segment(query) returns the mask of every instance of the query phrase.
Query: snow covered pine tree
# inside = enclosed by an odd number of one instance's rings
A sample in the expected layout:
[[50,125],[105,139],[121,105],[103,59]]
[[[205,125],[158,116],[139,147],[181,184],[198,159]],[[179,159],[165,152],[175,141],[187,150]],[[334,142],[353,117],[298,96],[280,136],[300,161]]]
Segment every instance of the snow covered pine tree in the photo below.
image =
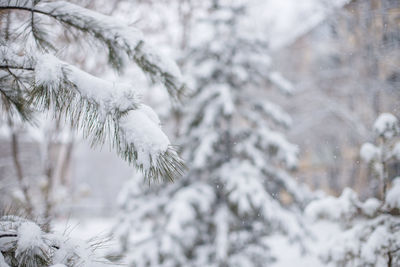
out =
[[[155,82],[162,82],[174,100],[179,97],[184,87],[180,77],[180,73],[175,63],[162,57],[144,41],[140,32],[118,20],[64,1],[16,0],[0,0],[0,79],[1,107],[6,120],[20,120],[33,124],[35,111],[52,111],[55,116],[62,116],[72,127],[81,129],[92,145],[101,144],[108,140],[120,155],[141,170],[147,179],[171,179],[181,175],[183,162],[172,147],[167,137],[161,129],[158,118],[151,108],[142,103],[139,95],[133,84],[113,83],[94,76],[56,57],[59,50],[53,37],[57,25],[68,31],[76,34],[77,39],[83,34],[102,44],[107,51],[110,65],[117,70],[121,71],[129,59]],[[68,266],[95,266],[81,260],[77,246],[67,244],[66,239],[42,232],[38,225],[18,217],[6,216],[0,219],[0,266],[48,266],[58,263],[62,263]],[[68,246],[67,251],[61,248]]]
[[183,146],[190,170],[185,178],[173,184],[149,188],[137,179],[131,180],[120,195],[121,217],[115,228],[116,234],[120,241],[119,255],[126,255],[122,262],[137,267],[150,266],[264,266],[273,259],[268,246],[268,237],[274,233],[280,233],[301,245],[306,232],[297,214],[312,196],[307,188],[297,183],[286,170],[296,167],[298,148],[292,144],[278,131],[291,125],[291,118],[279,106],[260,97],[265,87],[276,86],[285,93],[292,92],[292,86],[279,73],[271,71],[270,59],[267,55],[266,43],[253,34],[250,25],[246,25],[247,20],[246,6],[235,1],[210,1],[207,10],[195,24],[192,33],[197,38],[186,60],[190,62],[187,71],[193,74],[196,86],[192,99],[186,106],[182,123],[185,141]]
[[[360,267],[369,266],[400,266],[400,176],[389,182],[388,169],[388,163],[395,161],[400,162],[400,142],[398,138],[400,130],[397,118],[390,113],[382,113],[374,124],[374,132],[378,142],[377,146],[371,143],[365,143],[360,150],[361,158],[369,164],[383,191],[375,198],[370,198],[363,202],[359,200],[357,194],[347,187],[339,198],[330,197],[312,202],[306,207],[306,213],[313,219],[326,219],[340,223],[344,232],[334,238],[326,247],[322,248],[321,258],[326,262],[331,262],[338,266]],[[391,188],[387,190],[391,183]]]

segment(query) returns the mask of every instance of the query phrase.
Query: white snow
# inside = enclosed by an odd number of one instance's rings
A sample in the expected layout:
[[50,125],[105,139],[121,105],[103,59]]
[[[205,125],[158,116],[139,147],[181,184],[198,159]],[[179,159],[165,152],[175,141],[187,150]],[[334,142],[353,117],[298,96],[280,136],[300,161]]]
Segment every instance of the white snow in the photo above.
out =
[[218,134],[213,132],[209,132],[211,133],[206,134],[201,138],[200,143],[197,149],[197,152],[193,160],[193,166],[195,167],[199,167],[204,166],[208,157],[212,155],[214,153],[213,146],[218,140]]
[[233,160],[225,164],[220,171],[220,179],[225,183],[224,190],[228,197],[228,201],[233,205],[237,206],[238,213],[243,216],[254,214],[259,211],[261,211],[265,217],[270,218],[273,214],[273,202],[275,202],[267,192],[263,188],[262,182],[259,178],[261,174],[259,170],[247,160],[240,161],[236,160]]
[[283,111],[281,107],[271,102],[267,101],[261,101],[263,102],[259,104],[263,109],[265,113],[269,115],[275,122],[282,124],[286,127],[290,127],[292,124],[292,120],[289,114]]
[[372,162],[372,160],[377,159],[379,156],[379,150],[374,144],[370,143],[364,143],[361,148],[360,151],[360,155],[363,160],[368,163]]
[[276,158],[284,162],[286,166],[290,169],[296,167],[298,162],[298,156],[299,150],[298,146],[291,143],[284,137],[284,135],[278,132],[270,130],[266,128],[259,129],[260,140],[261,146],[267,150],[271,149],[276,151]]
[[216,232],[216,254],[217,260],[221,261],[226,259],[228,255],[229,245],[229,213],[226,207],[221,207],[217,210],[215,218]]
[[231,115],[234,111],[235,107],[234,109],[233,97],[231,93],[231,89],[228,86],[224,85],[214,85],[218,87],[220,101],[223,108],[223,113],[226,115]]
[[285,93],[290,94],[291,94],[294,92],[294,88],[292,84],[286,79],[278,72],[274,71],[269,74],[269,77],[270,81],[282,91]]
[[53,235],[52,238],[56,240],[59,239],[57,246],[60,248],[55,251],[54,256],[54,262],[68,264],[68,259],[74,261],[82,266],[88,267],[103,266],[99,263],[98,265],[93,264],[94,254],[87,242],[80,239],[70,238],[72,237],[65,238],[61,236],[57,236]]
[[37,56],[37,61],[35,69],[35,81],[36,85],[43,85],[48,87],[52,90],[57,90],[61,85],[63,77],[63,63],[53,55],[49,54],[41,54]]
[[140,102],[140,97],[133,85],[129,84],[112,82],[101,79],[83,71],[58,59],[54,56],[50,54],[43,54],[37,58],[37,63],[35,69],[35,81],[37,85],[43,86],[48,90],[57,90],[63,81],[69,82],[75,85],[77,92],[82,97],[86,99],[90,102],[93,101],[99,105],[99,110],[104,116],[115,111],[125,111],[136,107]]
[[168,138],[161,129],[158,123],[160,121],[154,112],[150,112],[150,108],[142,104],[137,109],[129,111],[128,113],[120,119],[120,130],[125,139],[128,144],[133,144],[137,152],[137,161],[138,165],[142,165],[147,170],[161,154],[167,151],[170,143]]
[[400,209],[400,177],[398,177],[394,179],[392,183],[392,187],[388,190],[385,201],[387,206],[388,205],[391,208],[396,208]]
[[362,204],[362,208],[364,213],[369,216],[372,216],[376,214],[379,209],[382,205],[382,202],[375,198],[369,198]]
[[345,222],[352,217],[357,213],[357,209],[356,204],[360,204],[356,193],[349,188],[346,188],[343,192],[341,196],[337,198],[330,196],[312,202],[307,206],[305,210],[305,214],[314,220],[321,219],[326,219],[334,221],[341,221]]
[[376,120],[374,124],[373,128],[376,134],[385,138],[385,139],[389,139],[399,134],[399,127],[397,118],[393,115],[389,113],[382,113]]
[[148,118],[155,124],[159,126],[161,126],[161,122],[156,112],[150,107],[144,104],[143,104],[141,105],[140,106],[140,110],[144,113],[145,113]]
[[310,228],[313,231],[309,234],[312,235],[314,240],[306,245],[308,252],[303,252],[296,246],[294,246],[292,242],[288,241],[286,237],[281,235],[273,235],[269,238],[267,243],[271,249],[271,253],[277,257],[277,261],[270,266],[273,267],[333,267],[333,265],[322,262],[319,257],[321,250],[325,245],[330,240],[339,232],[339,228],[333,223],[325,221],[320,221],[312,224]]
[[105,114],[110,113],[116,110],[123,111],[134,108],[140,103],[140,97],[133,85],[129,84],[109,82],[86,73],[73,66],[69,66],[68,69],[70,72],[68,76],[69,80],[75,84],[82,97],[92,100],[99,104],[104,113]]
[[374,232],[370,235],[367,241],[362,247],[361,253],[361,257],[367,262],[371,264],[375,264],[377,262],[381,262],[376,258],[380,256],[377,252],[380,248],[385,247],[389,247],[390,245],[390,238],[387,236],[391,234],[387,232],[385,225],[381,225],[376,228]]
[[30,249],[43,247],[44,245],[42,237],[42,232],[39,226],[36,224],[32,222],[24,222],[19,226],[18,230],[18,234],[17,249],[16,254],[26,251]]

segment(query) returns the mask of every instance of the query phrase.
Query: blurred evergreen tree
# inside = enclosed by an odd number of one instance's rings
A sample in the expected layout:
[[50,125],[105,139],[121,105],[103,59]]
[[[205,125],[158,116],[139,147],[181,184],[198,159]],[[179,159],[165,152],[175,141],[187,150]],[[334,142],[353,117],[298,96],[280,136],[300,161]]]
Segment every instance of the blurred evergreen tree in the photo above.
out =
[[193,39],[187,46],[187,53],[185,57],[185,70],[193,80],[195,90],[182,113],[182,141],[183,155],[187,159],[190,170],[185,178],[174,184],[148,188],[136,179],[131,180],[121,193],[121,217],[115,228],[116,234],[120,241],[119,255],[127,255],[124,261],[133,266],[264,266],[275,257],[269,252],[268,237],[274,233],[281,233],[304,248],[304,241],[307,231],[298,213],[313,197],[309,190],[294,179],[288,172],[296,167],[298,148],[289,142],[281,132],[292,124],[291,117],[277,105],[265,99],[263,89],[275,87],[285,94],[292,94],[293,87],[280,73],[273,71],[268,53],[268,45],[251,25],[246,10],[246,5],[240,1],[209,1],[206,10],[191,27]]

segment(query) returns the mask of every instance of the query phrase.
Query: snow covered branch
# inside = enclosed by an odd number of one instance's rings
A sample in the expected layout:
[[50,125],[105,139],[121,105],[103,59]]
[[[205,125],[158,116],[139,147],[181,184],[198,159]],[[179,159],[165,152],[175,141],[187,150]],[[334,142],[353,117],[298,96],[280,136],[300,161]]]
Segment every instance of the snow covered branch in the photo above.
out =
[[30,121],[29,115],[34,113],[26,108],[38,109],[42,111],[50,109],[67,120],[72,127],[82,129],[85,136],[91,140],[92,145],[103,144],[107,139],[122,157],[143,171],[146,178],[174,180],[172,178],[182,176],[183,162],[178,155],[161,129],[158,117],[151,108],[143,104],[137,89],[130,84],[111,82],[101,79],[59,59],[48,51],[57,51],[49,39],[38,16],[46,16],[56,20],[63,26],[88,34],[105,45],[108,51],[108,59],[112,66],[120,71],[124,66],[126,59],[130,59],[155,82],[162,82],[173,99],[178,99],[184,87],[179,69],[174,62],[160,55],[144,41],[141,32],[115,19],[64,1],[47,2],[28,0],[0,0],[0,10],[15,10],[31,12],[31,18],[27,28],[31,33],[38,48],[21,50],[26,40],[17,38],[1,40],[0,51],[0,88],[7,111],[16,110],[26,121]]
[[108,265],[108,260],[98,257],[95,253],[95,246],[83,241],[75,240],[65,236],[44,232],[39,225],[33,222],[17,216],[4,216],[0,218],[0,267],[19,266],[42,267],[59,266],[79,266],[83,267],[98,266],[104,266]]
[[[143,39],[142,33],[138,30],[123,23],[114,18],[110,17],[65,1],[44,2],[29,0],[0,0],[0,9],[7,9],[22,10],[52,17],[61,23],[66,27],[70,27],[89,34],[104,44],[108,50],[108,59],[112,66],[118,70],[122,70],[125,64],[124,59],[127,55],[132,60],[155,82],[159,82],[163,83],[172,97],[179,98],[183,92],[185,87],[179,70],[175,63],[171,60],[162,56],[148,44]],[[30,26],[34,27],[34,23]],[[50,45],[50,42],[45,42]]]
[[314,220],[328,220],[340,223],[344,231],[335,237],[324,247],[320,256],[324,262],[331,262],[339,266],[393,266],[400,261],[399,253],[400,247],[400,220],[399,216],[400,204],[400,177],[395,178],[390,182],[388,177],[387,164],[389,159],[396,158],[396,137],[400,134],[398,120],[393,114],[383,113],[375,121],[373,129],[376,137],[380,139],[376,147],[373,143],[365,143],[362,147],[360,153],[363,160],[370,164],[378,182],[384,186],[379,199],[375,198],[370,198],[365,201],[361,201],[353,190],[346,188],[340,197],[336,198],[331,196],[313,201],[307,206],[305,213]]
[[139,94],[130,84],[114,83],[100,79],[64,62],[49,54],[45,54],[33,59],[22,59],[14,56],[9,61],[5,55],[2,61],[11,62],[32,62],[28,68],[23,65],[15,65],[11,68],[34,70],[33,80],[31,82],[32,88],[29,93],[31,103],[41,110],[54,109],[54,113],[61,112],[73,127],[81,128],[86,136],[91,139],[93,145],[102,144],[108,137],[120,155],[144,171],[147,178],[153,178],[158,179],[163,177],[171,180],[175,177],[181,175],[183,163],[170,144],[169,140],[161,129],[159,119],[152,109],[141,102]]

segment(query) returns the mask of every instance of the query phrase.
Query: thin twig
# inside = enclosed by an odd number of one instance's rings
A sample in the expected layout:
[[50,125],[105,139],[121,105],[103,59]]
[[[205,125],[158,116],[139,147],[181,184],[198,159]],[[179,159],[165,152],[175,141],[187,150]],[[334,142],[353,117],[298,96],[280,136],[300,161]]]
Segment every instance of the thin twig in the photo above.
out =
[[0,65],[0,69],[17,69],[21,70],[34,71],[34,68],[30,67],[19,66],[7,65]]
[[17,178],[25,199],[24,207],[26,211],[28,217],[33,218],[33,209],[31,199],[30,197],[28,188],[24,182],[23,172],[22,170],[22,166],[19,159],[19,155],[18,140],[11,117],[9,115],[8,120],[8,124],[11,130],[11,145],[13,162],[16,170]]

